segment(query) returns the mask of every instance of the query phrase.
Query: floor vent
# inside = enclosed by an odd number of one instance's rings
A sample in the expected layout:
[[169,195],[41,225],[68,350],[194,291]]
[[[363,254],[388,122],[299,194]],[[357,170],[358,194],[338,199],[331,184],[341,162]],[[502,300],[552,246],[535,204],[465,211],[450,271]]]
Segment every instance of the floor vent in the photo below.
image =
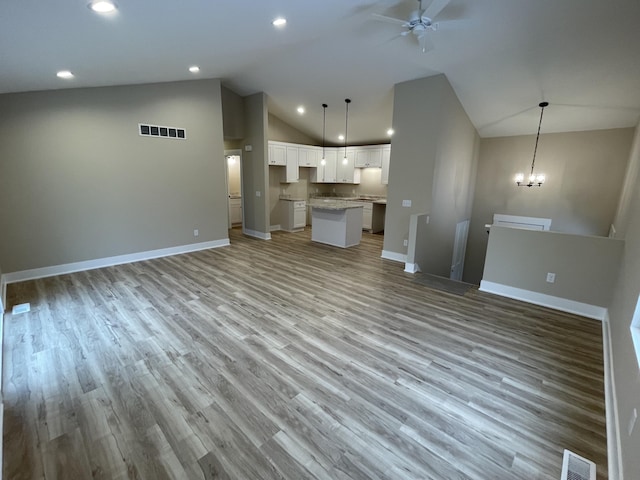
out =
[[565,449],[564,452],[561,480],[596,480],[596,465],[595,463],[572,452]]
[[16,315],[29,312],[30,310],[30,303],[25,303],[13,306],[12,311],[12,315]]

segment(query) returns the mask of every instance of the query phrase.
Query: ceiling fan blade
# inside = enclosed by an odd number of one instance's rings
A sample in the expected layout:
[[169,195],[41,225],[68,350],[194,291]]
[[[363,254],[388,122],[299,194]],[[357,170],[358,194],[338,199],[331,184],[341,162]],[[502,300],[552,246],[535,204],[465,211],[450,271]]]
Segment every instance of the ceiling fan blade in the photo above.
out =
[[427,17],[433,20],[448,4],[450,0],[433,0],[429,6],[425,9],[422,15],[423,17]]
[[383,21],[388,23],[392,23],[398,25],[406,26],[407,22],[404,20],[399,19],[382,15],[375,13],[371,16],[377,20]]

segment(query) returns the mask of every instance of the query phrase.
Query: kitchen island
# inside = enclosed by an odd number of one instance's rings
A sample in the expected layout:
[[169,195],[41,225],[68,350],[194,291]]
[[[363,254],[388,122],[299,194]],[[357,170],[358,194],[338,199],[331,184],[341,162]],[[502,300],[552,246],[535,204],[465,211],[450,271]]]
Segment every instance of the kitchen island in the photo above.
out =
[[344,248],[354,246],[359,244],[362,237],[363,205],[355,205],[349,202],[330,200],[310,203],[311,210],[312,226],[312,236],[311,240],[317,242]]

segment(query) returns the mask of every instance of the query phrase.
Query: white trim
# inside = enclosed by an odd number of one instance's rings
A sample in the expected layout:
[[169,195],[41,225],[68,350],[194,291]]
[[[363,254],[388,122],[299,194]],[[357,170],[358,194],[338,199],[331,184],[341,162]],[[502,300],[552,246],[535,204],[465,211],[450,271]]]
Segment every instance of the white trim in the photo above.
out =
[[382,250],[381,258],[398,262],[405,263],[406,263],[407,259],[407,255],[399,253],[386,250]]
[[278,231],[282,230],[281,225],[277,224],[279,225],[271,225],[270,228],[270,232],[277,231]]
[[260,232],[248,229],[245,229],[243,226],[243,231],[242,229],[243,234],[253,237],[265,240],[271,240],[271,234],[269,233]]
[[4,311],[4,305],[6,302],[6,284],[3,278],[0,275],[0,319]]
[[404,270],[405,272],[414,274],[421,271],[419,265],[416,263],[405,263],[405,268]]
[[48,277],[123,264],[203,250],[230,245],[228,237],[219,240],[204,242],[135,253],[92,260],[39,268],[3,274],[1,278],[2,283],[5,284]]
[[597,306],[562,298],[509,286],[482,280],[479,289],[481,291],[519,300],[538,305],[551,308],[562,311],[579,315],[598,320],[604,320],[607,309],[603,307]]
[[621,443],[620,432],[618,426],[618,418],[617,397],[615,385],[615,376],[614,376],[610,326],[609,317],[607,312],[602,326],[604,369],[605,403],[606,423],[607,448],[608,468],[608,478],[611,479],[623,480],[623,474],[621,452]]
[[493,214],[493,225],[515,228],[538,230],[550,230],[550,226],[552,221],[551,219],[535,217],[516,216],[503,214]]

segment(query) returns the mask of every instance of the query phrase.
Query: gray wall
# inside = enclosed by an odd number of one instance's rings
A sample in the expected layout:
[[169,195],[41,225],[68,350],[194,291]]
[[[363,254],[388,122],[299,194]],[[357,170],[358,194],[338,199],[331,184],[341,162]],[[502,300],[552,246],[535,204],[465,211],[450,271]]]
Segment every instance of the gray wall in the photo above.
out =
[[494,213],[552,218],[551,230],[569,233],[606,236],[614,217],[629,155],[633,133],[633,128],[622,129],[561,133],[541,135],[536,160],[536,171],[544,172],[547,176],[546,184],[539,188],[517,187],[513,180],[515,174],[530,167],[535,141],[534,135],[482,139],[480,143],[480,155],[464,274],[464,281],[478,284],[481,280],[488,237],[484,225],[492,223]]
[[423,272],[449,277],[451,268],[456,226],[458,222],[470,219],[478,158],[479,144],[479,137],[453,90],[448,83],[442,92],[445,107],[441,111],[441,131],[433,180],[433,196],[430,214],[430,222],[427,226],[424,240],[417,245],[416,260]]
[[221,95],[223,115],[223,129],[225,142],[226,141],[243,139],[245,134],[244,127],[245,122],[243,101],[242,97],[222,85],[221,90]]
[[[496,226],[491,228],[482,282],[486,281],[592,305],[606,307],[611,303],[614,285],[624,244],[621,240],[604,237],[577,235],[547,231],[538,231]],[[545,282],[548,271],[556,274],[555,283]]]
[[311,137],[285,122],[278,117],[272,114],[268,114],[268,140],[294,143],[306,145],[321,145],[321,140]]
[[[227,220],[220,84],[217,79],[159,84],[66,90],[0,95],[0,205],[11,205],[0,211],[3,238],[0,244],[0,262],[5,273],[227,238]],[[138,122],[186,128],[187,140],[142,137],[138,133]],[[194,239],[193,231],[196,227],[201,235]]]
[[640,186],[638,174],[640,163],[640,125],[635,131],[635,147],[630,158],[629,170],[630,174],[629,182],[632,186],[626,196],[626,215],[618,217],[616,227],[619,232],[624,232],[625,245],[619,274],[614,291],[614,298],[609,311],[613,362],[619,419],[618,428],[620,432],[624,479],[640,479],[640,423],[639,421],[630,437],[627,433],[627,429],[633,408],[640,410],[640,370],[630,334],[630,326],[640,293]]
[[242,159],[244,224],[243,228],[257,234],[265,235],[269,233],[269,183],[267,156],[267,135],[268,123],[267,98],[264,93],[258,93],[243,98],[245,125],[245,136],[243,142],[244,146],[251,145],[252,151],[244,149]]
[[[423,271],[445,276],[449,275],[456,223],[470,217],[477,158],[478,136],[445,76],[439,75],[395,85],[394,94],[394,110],[393,125],[396,132],[392,142],[385,230],[384,251],[406,254],[408,248],[403,246],[403,241],[408,238],[410,214],[429,212],[431,216],[431,222],[426,234],[427,245],[422,246],[421,253],[416,252],[416,258]],[[402,200],[411,200],[412,207],[402,207]]]

